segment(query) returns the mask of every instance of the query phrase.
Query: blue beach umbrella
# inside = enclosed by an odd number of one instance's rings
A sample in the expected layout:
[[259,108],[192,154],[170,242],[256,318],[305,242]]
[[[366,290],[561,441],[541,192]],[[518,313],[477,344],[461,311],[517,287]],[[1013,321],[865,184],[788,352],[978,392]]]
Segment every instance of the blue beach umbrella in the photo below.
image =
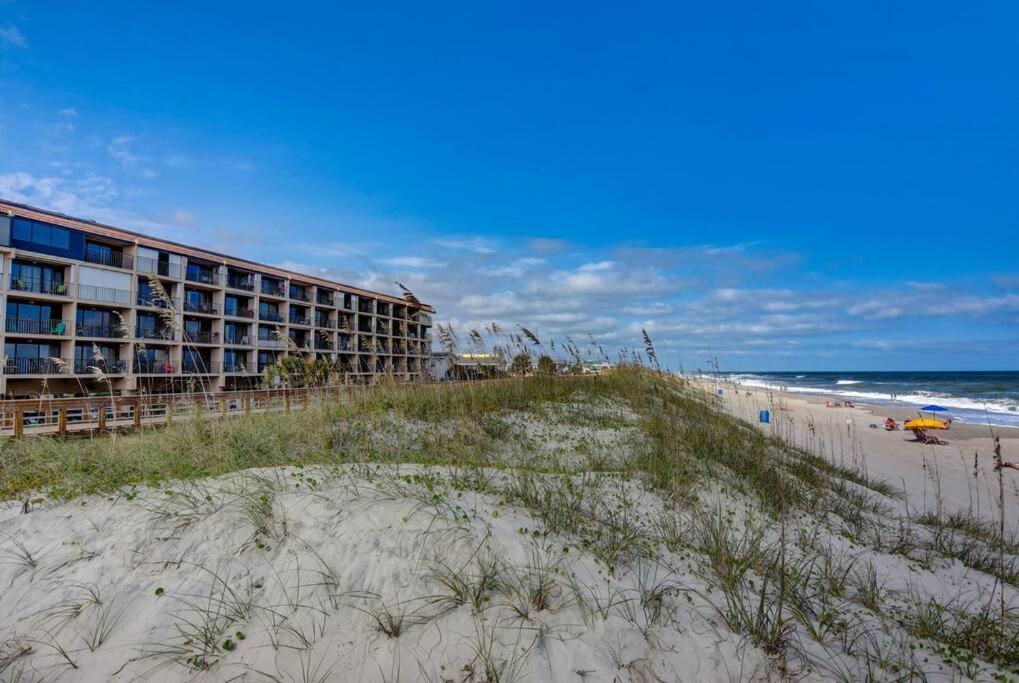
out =
[[924,407],[919,410],[926,412],[949,412],[949,409],[944,407],[932,404]]

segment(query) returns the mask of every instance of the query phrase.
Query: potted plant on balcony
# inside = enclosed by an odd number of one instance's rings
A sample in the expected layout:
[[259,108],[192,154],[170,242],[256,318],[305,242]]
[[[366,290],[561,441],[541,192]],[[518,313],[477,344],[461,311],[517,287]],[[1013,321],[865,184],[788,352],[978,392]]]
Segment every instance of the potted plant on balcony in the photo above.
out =
[[63,295],[67,294],[68,288],[67,283],[61,282],[56,285],[55,293],[59,295]]

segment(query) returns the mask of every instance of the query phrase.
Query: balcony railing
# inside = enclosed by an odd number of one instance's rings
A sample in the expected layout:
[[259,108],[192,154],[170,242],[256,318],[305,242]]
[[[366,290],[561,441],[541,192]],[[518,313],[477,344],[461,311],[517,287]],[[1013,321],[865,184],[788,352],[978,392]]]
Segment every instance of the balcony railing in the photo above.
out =
[[218,375],[222,366],[222,362],[202,359],[200,358],[185,358],[182,364],[182,372],[186,374],[211,375]]
[[132,269],[132,257],[120,251],[101,249],[91,245],[86,245],[84,257],[85,261],[91,263],[119,268]]
[[69,288],[67,283],[50,278],[16,277],[12,275],[10,281],[10,290],[47,294],[67,296]]
[[171,308],[178,308],[180,304],[180,299],[174,299],[166,300],[158,297],[154,294],[145,295],[140,294],[137,298],[137,305],[141,306],[159,308],[165,310]]
[[74,362],[74,374],[93,374],[96,369],[107,375],[126,374],[128,365],[125,361],[103,359],[101,362],[94,359],[88,359],[76,358]]
[[92,301],[111,303],[128,306],[131,300],[131,292],[127,290],[117,289],[84,284],[77,284],[78,299],[86,299]]
[[184,312],[190,312],[214,315],[218,315],[218,310],[213,306],[211,301],[202,301],[184,300]]
[[286,342],[280,339],[259,337],[258,340],[258,345],[260,348],[275,349],[285,349],[287,346]]
[[76,335],[80,337],[107,338],[121,338],[125,336],[125,329],[120,325],[86,324],[80,323],[76,325]]
[[341,338],[337,343],[337,349],[341,351],[349,351],[353,350],[351,344],[348,340]]
[[263,280],[261,281],[260,292],[263,294],[282,298],[286,298],[286,289],[284,285],[275,283],[271,281]]
[[228,361],[223,363],[223,372],[230,374],[244,374],[249,373],[246,363],[241,361]]
[[5,358],[3,369],[4,374],[33,375],[50,375],[61,374],[63,368],[68,368],[72,365],[71,361],[47,357],[34,357],[30,358]]
[[281,314],[265,311],[259,311],[259,319],[261,320],[273,322],[283,322],[284,318]]
[[299,301],[310,302],[310,295],[306,291],[291,289],[290,292],[290,299]]
[[133,366],[133,372],[136,374],[144,374],[167,375],[177,374],[179,369],[177,365],[171,362],[167,359],[135,359]]
[[225,280],[225,285],[229,288],[247,291],[254,291],[254,276],[250,275],[238,275],[228,273]]
[[185,272],[185,280],[198,283],[211,285],[215,284],[215,276],[212,270],[196,270],[187,269]]
[[250,338],[247,334],[233,333],[226,333],[224,336],[224,343],[230,345],[251,346]]
[[6,333],[15,334],[44,335],[62,335],[69,334],[71,327],[69,321],[46,319],[22,318],[8,318],[5,322],[5,327]]
[[335,301],[333,297],[327,294],[317,293],[316,300],[317,304],[331,307],[335,305]]
[[311,322],[310,318],[306,317],[291,315],[289,318],[289,323],[291,324],[307,326],[311,326]]
[[359,301],[358,312],[366,314],[370,314],[373,313],[373,308],[372,303],[369,299],[368,301]]
[[184,331],[184,341],[197,344],[219,344],[219,333],[210,331],[202,330],[203,331],[190,332]]
[[138,326],[136,329],[136,338],[143,339],[167,341],[172,341],[176,340],[176,331],[168,328],[151,328]]
[[336,324],[326,317],[319,317],[315,319],[315,326],[320,328],[335,329]]
[[180,278],[180,264],[163,261],[146,257],[138,257],[136,261],[137,265],[137,269],[139,273],[148,273],[175,279]]
[[334,349],[333,345],[330,341],[326,340],[315,340],[315,349],[320,350],[332,350]]

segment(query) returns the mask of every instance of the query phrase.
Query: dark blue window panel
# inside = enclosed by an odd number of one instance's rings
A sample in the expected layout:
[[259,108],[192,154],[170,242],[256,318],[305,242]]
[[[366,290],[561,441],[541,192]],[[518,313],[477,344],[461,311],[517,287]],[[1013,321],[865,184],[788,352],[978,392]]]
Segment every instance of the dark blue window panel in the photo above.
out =
[[84,256],[85,242],[85,234],[79,231],[15,216],[13,220],[12,235],[12,246],[20,249],[81,260]]

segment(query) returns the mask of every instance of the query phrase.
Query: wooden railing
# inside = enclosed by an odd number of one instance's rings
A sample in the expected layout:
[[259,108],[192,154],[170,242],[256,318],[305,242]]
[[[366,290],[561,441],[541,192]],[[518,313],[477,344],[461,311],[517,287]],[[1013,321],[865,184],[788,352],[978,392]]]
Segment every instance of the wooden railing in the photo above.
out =
[[0,435],[15,437],[42,434],[64,435],[75,433],[172,424],[176,420],[188,420],[197,416],[216,417],[282,411],[306,407],[314,400],[345,395],[364,388],[359,386],[329,388],[256,390],[209,393],[194,393],[9,400],[0,401]]

